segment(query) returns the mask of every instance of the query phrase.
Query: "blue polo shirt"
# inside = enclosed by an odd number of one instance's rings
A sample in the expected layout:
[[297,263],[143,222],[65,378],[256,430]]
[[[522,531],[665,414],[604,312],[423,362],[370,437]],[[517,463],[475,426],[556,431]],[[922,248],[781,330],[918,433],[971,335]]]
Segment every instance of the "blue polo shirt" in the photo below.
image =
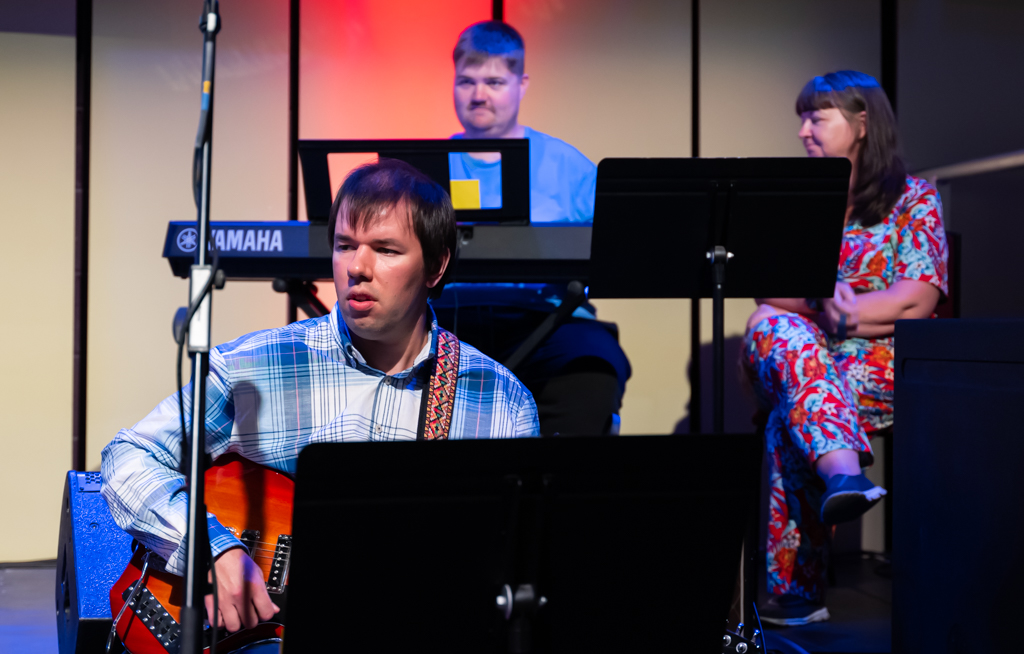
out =
[[[597,172],[597,167],[578,150],[566,142],[527,127],[523,127],[530,146],[530,184],[531,224],[548,223],[590,223],[593,219]],[[482,209],[501,207],[500,162],[487,163],[471,157],[464,153],[449,153],[450,175],[452,179],[480,179]],[[464,139],[464,134],[455,134],[452,139]]]

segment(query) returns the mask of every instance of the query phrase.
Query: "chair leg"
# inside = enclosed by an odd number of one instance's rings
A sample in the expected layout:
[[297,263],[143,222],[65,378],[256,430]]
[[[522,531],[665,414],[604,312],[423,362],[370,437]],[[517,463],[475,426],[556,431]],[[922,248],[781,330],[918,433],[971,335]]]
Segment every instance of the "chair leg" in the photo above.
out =
[[892,508],[893,488],[893,436],[891,432],[884,436],[884,444],[883,448],[884,454],[884,485],[887,492],[883,499],[884,507],[884,537],[885,551],[891,554],[892,550],[892,538],[893,512]]

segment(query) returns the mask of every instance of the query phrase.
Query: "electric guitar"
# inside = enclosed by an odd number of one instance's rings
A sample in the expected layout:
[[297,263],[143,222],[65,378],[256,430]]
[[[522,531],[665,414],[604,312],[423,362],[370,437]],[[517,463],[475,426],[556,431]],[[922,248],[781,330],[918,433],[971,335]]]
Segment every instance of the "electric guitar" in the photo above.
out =
[[[744,627],[744,623],[739,623],[735,631],[728,630],[728,625],[723,636],[722,649],[722,654],[766,654],[762,649],[763,637],[760,631],[755,629],[751,637],[746,637],[743,635]],[[757,642],[760,635],[761,637],[761,642]]]
[[[284,607],[291,550],[291,522],[295,482],[286,475],[233,454],[219,457],[205,474],[205,496],[208,510],[246,546],[251,557],[263,572],[268,591],[276,604]],[[116,617],[113,627],[129,654],[178,654],[181,634],[180,617],[184,594],[184,578],[149,566],[151,552],[141,545],[135,551],[127,567],[110,591],[111,615]],[[229,635],[222,628],[218,631],[217,651],[227,652],[259,642],[280,640],[283,634],[283,621],[264,623]],[[208,649],[211,629],[207,628],[205,653]]]

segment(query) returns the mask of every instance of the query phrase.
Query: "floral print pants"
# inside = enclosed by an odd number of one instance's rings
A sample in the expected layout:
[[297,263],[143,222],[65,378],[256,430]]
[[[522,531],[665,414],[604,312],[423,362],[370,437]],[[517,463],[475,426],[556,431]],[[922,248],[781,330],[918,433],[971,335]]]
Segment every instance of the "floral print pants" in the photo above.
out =
[[763,409],[770,411],[765,433],[770,469],[770,498],[767,549],[767,580],[769,593],[796,595],[812,601],[824,601],[824,553],[828,528],[820,521],[820,498],[826,486],[813,467],[819,457],[834,450],[851,449],[860,452],[862,460],[872,458],[870,444],[859,419],[858,375],[849,375],[847,369],[858,362],[837,345],[830,345],[828,337],[812,320],[797,314],[782,314],[763,319],[747,333],[744,345],[744,365]]

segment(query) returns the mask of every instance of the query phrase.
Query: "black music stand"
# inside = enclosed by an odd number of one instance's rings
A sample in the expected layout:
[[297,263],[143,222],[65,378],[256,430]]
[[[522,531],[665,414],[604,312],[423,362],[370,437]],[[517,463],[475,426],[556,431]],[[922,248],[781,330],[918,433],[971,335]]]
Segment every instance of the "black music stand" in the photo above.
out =
[[722,433],[724,422],[724,298],[786,297],[791,298],[832,297],[836,280],[849,183],[850,163],[846,158],[824,159],[801,158],[689,159],[605,159],[599,163],[591,254],[590,298],[713,298],[714,432]]
[[530,218],[529,159],[529,139],[397,139],[393,140],[299,140],[298,153],[301,161],[308,218],[311,223],[327,223],[332,200],[328,155],[334,153],[374,153],[378,156],[402,160],[420,170],[447,190],[450,182],[448,153],[459,152],[501,152],[501,167],[502,207],[491,209],[456,209],[456,220],[461,223],[529,224]]
[[[591,253],[590,298],[713,298],[713,433],[722,433],[724,423],[724,298],[780,297],[801,298],[832,297],[836,281],[851,167],[848,159],[776,158],[740,159],[605,159],[599,163]],[[757,597],[758,525],[750,521],[741,566],[740,620],[749,622],[747,599]]]
[[[761,441],[752,435],[722,436],[709,440],[666,436],[433,442],[313,444],[299,456],[293,527],[295,548],[289,583],[289,613],[283,651],[290,654],[322,650],[357,652],[651,652],[656,651],[719,652],[747,515],[754,511],[762,456]],[[701,465],[728,457],[730,465]]]

